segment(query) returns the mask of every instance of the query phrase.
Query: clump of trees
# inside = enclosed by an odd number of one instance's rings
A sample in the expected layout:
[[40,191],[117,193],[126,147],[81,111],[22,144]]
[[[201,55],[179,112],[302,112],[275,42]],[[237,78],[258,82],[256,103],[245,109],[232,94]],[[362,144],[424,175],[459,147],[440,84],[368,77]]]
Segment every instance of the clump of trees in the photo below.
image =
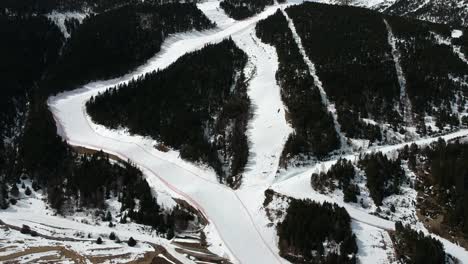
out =
[[242,171],[247,161],[248,147],[245,131],[249,117],[250,101],[247,95],[247,85],[243,70],[247,60],[246,54],[236,46],[232,39],[226,39],[220,43],[207,45],[203,49],[186,54],[162,71],[155,71],[130,82],[108,90],[92,99],[86,104],[87,110],[95,122],[99,123],[111,128],[128,127],[130,132],[153,137],[166,145],[180,150],[181,157],[192,161],[208,163],[215,169],[221,181],[234,185],[233,181]]
[[396,126],[401,122],[402,118],[396,110],[395,106],[399,100],[400,90],[386,28],[380,13],[365,9],[347,6],[318,4],[317,3],[306,2],[300,5],[288,7],[286,11],[293,21],[298,34],[301,38],[305,50],[311,61],[315,64],[318,75],[330,100],[335,104],[340,125],[347,137],[354,138],[368,139],[372,141],[382,141],[382,136],[378,126],[363,122],[361,118],[367,118],[384,123],[389,123]]
[[359,187],[351,181],[355,178],[356,172],[352,162],[345,159],[339,159],[326,173],[322,172],[320,174],[314,173],[311,177],[311,181],[312,187],[322,192],[333,191],[337,188],[343,190],[345,202],[357,202],[357,195],[359,195]]
[[275,14],[259,22],[256,27],[256,34],[262,41],[275,47],[278,55],[279,63],[279,67],[276,76],[277,81],[281,89],[281,96],[283,101],[287,107],[288,111],[287,115],[295,131],[289,138],[286,143],[282,154],[282,165],[285,166],[291,160],[300,156],[308,158],[314,157],[323,158],[330,152],[340,147],[339,139],[335,130],[332,117],[322,103],[319,91],[314,82],[294,40],[285,17],[279,9]]
[[380,152],[371,154],[366,155],[359,161],[359,165],[364,171],[367,178],[367,185],[372,199],[377,206],[381,205],[384,198],[390,195],[399,193],[401,184],[404,179],[405,174],[401,166],[401,159],[391,160]]
[[394,243],[397,256],[403,263],[426,264],[435,264],[446,263],[446,255],[442,243],[438,240],[430,236],[426,236],[423,232],[412,230],[409,225],[404,226],[400,221],[395,224]]
[[[263,11],[267,5],[273,5],[274,1],[272,0],[224,0],[220,2],[220,7],[225,11],[227,15],[237,20],[245,19]],[[278,2],[285,2],[283,0]]]
[[291,199],[284,221],[278,224],[277,228],[279,239],[279,247],[281,256],[294,263],[356,263],[356,254],[358,249],[355,236],[352,232],[350,224],[351,219],[345,209],[334,204],[326,203],[321,204],[308,200],[301,200]]

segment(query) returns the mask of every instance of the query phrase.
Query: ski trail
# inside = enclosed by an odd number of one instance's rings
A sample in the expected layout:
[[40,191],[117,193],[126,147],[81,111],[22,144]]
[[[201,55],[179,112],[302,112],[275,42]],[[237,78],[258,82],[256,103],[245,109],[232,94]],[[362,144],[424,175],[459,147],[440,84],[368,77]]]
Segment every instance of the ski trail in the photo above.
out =
[[403,70],[401,66],[401,56],[396,46],[396,41],[391,27],[385,18],[383,20],[387,28],[388,36],[388,42],[392,49],[392,54],[393,58],[400,88],[400,107],[402,108],[404,121],[407,126],[411,126],[413,124],[412,111],[412,105],[406,90],[406,79]]
[[323,85],[317,73],[315,66],[311,61],[307,55],[302,43],[302,41],[295,28],[294,23],[285,10],[281,9],[282,12],[286,18],[294,39],[305,62],[309,68],[309,72],[312,76],[315,84],[319,91],[323,105],[327,108],[328,112],[332,115],[336,132],[340,139],[341,150],[348,149],[347,139],[346,138],[341,131],[341,127],[338,121],[337,113],[335,105],[330,102],[327,96],[326,92],[323,87]]
[[[155,141],[150,139],[131,135],[122,130],[110,130],[92,123],[83,108],[89,98],[115,85],[126,82],[147,72],[157,69],[163,69],[188,52],[199,49],[209,43],[217,43],[228,37],[235,37],[253,29],[257,21],[265,18],[276,11],[277,7],[268,7],[261,13],[249,19],[238,21],[232,23],[228,21],[221,27],[214,30],[176,34],[167,40],[158,54],[133,72],[111,80],[93,82],[73,91],[61,93],[48,99],[48,105],[58,125],[59,133],[69,144],[95,149],[102,149],[111,154],[115,154],[125,160],[130,160],[149,173],[148,177],[157,177],[170,189],[183,197],[196,208],[203,212],[222,240],[225,251],[235,263],[281,263],[285,262],[265,239],[254,221],[255,214],[247,208],[246,203],[262,203],[258,201],[242,201],[236,192],[229,188],[214,181],[215,176],[213,171],[181,160],[176,150],[165,153],[157,151],[154,147]],[[211,15],[216,16],[214,9]]]
[[278,68],[278,57],[274,48],[261,42],[255,35],[255,28],[253,25],[251,29],[233,37],[236,44],[240,48],[249,56],[249,64],[245,71],[246,76],[251,78],[249,83],[248,94],[252,102],[253,117],[249,122],[248,129],[246,133],[249,140],[249,160],[243,175],[242,184],[241,188],[254,185],[267,185],[273,181],[279,166],[279,160],[285,143],[292,130],[285,117],[285,108],[281,99],[280,88],[276,82],[275,74]]

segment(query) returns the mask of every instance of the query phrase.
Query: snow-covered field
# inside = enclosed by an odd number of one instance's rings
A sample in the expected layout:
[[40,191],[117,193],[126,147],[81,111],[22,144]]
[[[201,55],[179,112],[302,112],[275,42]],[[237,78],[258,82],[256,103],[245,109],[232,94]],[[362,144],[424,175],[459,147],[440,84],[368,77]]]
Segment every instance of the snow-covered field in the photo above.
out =
[[[315,192],[310,185],[310,176],[312,172],[328,169],[336,160],[326,161],[302,168],[292,168],[277,175],[279,160],[283,145],[291,130],[284,117],[284,107],[280,99],[279,89],[274,78],[277,67],[277,56],[275,50],[256,39],[254,30],[256,22],[274,13],[278,7],[283,7],[288,4],[267,7],[264,12],[246,20],[234,21],[224,14],[217,1],[208,1],[198,5],[201,10],[219,26],[215,29],[201,32],[191,32],[173,35],[164,43],[161,52],[133,72],[119,78],[91,83],[71,92],[65,92],[49,98],[48,103],[58,126],[58,132],[69,144],[104,151],[126,160],[130,160],[142,169],[151,186],[160,193],[184,199],[203,213],[209,221],[207,238],[211,245],[210,250],[239,263],[288,263],[278,255],[276,230],[270,224],[262,207],[265,190],[271,187],[275,191],[292,197],[334,202],[346,208],[353,219],[352,227],[357,237],[359,249],[358,257],[362,263],[392,263],[392,247],[386,230],[394,230],[394,223],[372,215],[368,211],[351,204],[345,204],[341,200]],[[83,107],[90,97],[111,87],[151,71],[165,68],[186,53],[202,48],[206,43],[216,43],[231,36],[238,46],[247,53],[250,62],[245,75],[251,77],[248,93],[252,101],[254,113],[247,132],[250,144],[250,157],[241,187],[237,190],[233,190],[217,182],[215,173],[212,169],[192,164],[181,159],[177,151],[161,152],[154,148],[157,142],[152,139],[131,135],[125,130],[111,130],[91,122]],[[21,214],[11,212],[4,222],[19,224],[32,221],[66,227],[73,223],[73,229],[85,232],[106,233],[110,232],[106,226],[91,226],[50,215],[37,204],[26,205]],[[458,258],[464,263],[468,263],[468,251],[447,241],[442,240],[448,252]],[[364,151],[380,151],[391,153],[409,143],[395,145],[371,148]],[[142,240],[168,245],[165,240],[140,233]],[[463,130],[444,136],[446,139],[467,136],[468,130]],[[122,236],[138,236],[138,231],[122,229]],[[417,140],[415,144],[428,144],[438,138]],[[353,153],[343,157],[354,160],[360,153]],[[18,219],[19,214],[27,220]]]

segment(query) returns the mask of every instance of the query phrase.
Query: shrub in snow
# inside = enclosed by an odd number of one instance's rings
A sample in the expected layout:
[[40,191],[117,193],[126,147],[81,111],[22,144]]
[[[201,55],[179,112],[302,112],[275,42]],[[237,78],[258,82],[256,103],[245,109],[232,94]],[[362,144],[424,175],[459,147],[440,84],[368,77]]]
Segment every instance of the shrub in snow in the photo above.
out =
[[23,225],[20,231],[22,234],[30,234],[31,232],[31,230],[29,226],[25,225]]
[[130,237],[127,243],[129,245],[127,246],[133,247],[138,243],[132,238],[134,237]]

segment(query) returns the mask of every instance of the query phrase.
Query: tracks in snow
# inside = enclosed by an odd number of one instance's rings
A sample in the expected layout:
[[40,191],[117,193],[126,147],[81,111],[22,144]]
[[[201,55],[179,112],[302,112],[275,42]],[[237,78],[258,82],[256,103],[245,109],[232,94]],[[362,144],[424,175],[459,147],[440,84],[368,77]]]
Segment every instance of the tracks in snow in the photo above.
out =
[[325,89],[324,91],[323,85],[317,73],[315,66],[311,61],[308,56],[303,46],[302,41],[295,28],[294,23],[285,10],[281,8],[282,14],[286,17],[288,24],[293,36],[294,40],[296,43],[303,58],[309,69],[309,73],[310,73],[314,80],[315,85],[319,90],[320,95],[322,103],[328,111],[332,116],[336,132],[339,137],[341,145],[341,150],[348,149],[347,139],[341,131],[341,127],[339,123],[336,109],[335,105],[330,102],[327,95]]
[[385,18],[383,20],[385,25],[387,29],[388,35],[388,42],[392,49],[392,54],[397,76],[400,89],[400,107],[403,113],[403,120],[407,126],[413,126],[412,107],[411,102],[407,93],[406,86],[406,80],[401,64],[401,55],[396,46],[396,40],[393,33],[392,29],[390,25]]

